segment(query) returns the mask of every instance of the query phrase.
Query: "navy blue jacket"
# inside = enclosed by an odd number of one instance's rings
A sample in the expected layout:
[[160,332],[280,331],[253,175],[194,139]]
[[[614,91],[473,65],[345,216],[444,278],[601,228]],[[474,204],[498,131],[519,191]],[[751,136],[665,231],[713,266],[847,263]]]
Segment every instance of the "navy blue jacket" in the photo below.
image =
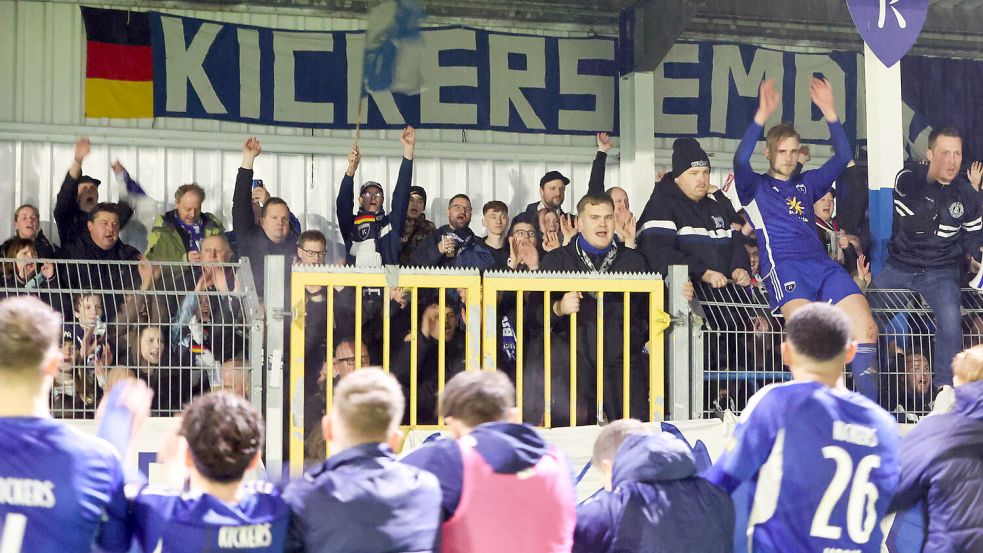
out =
[[888,247],[889,252],[888,263],[901,271],[916,272],[922,269],[939,269],[960,267],[965,255],[980,259],[980,247],[983,243],[983,224],[979,194],[966,179],[959,175],[950,185],[942,185],[935,181],[928,183],[927,166],[920,165],[910,168],[904,168],[897,176],[893,193],[894,207],[892,234]]
[[629,551],[648,552],[729,553],[733,551],[734,509],[731,499],[724,491],[698,476],[692,454],[687,444],[667,433],[629,436],[618,449],[614,460],[611,491],[601,491],[578,506],[573,553],[597,553]]
[[[535,466],[547,452],[547,444],[531,426],[500,422],[480,424],[469,435],[476,440],[475,448],[486,462],[499,474],[514,474]],[[443,439],[411,452],[401,462],[432,472],[439,479],[442,495],[442,517],[444,521],[452,517],[460,503],[464,468],[459,447],[455,439]]]
[[365,553],[412,552],[433,551],[440,522],[440,489],[435,476],[414,467],[397,462],[388,447],[382,444],[371,443],[350,448],[330,457],[319,467],[287,485],[283,496],[293,513],[285,551],[304,551],[308,553],[354,551]]
[[[387,217],[389,229],[384,225],[377,240],[376,247],[384,265],[398,265],[402,234],[405,227],[412,179],[413,160],[402,158],[391,202],[391,208]],[[341,182],[336,202],[336,212],[339,230],[344,240],[346,259],[349,264],[355,264],[355,259],[351,252],[352,244],[356,237],[355,215],[355,191],[354,178],[345,173]],[[386,216],[384,212],[378,215]]]
[[956,407],[952,413],[927,417],[903,438],[901,446],[901,478],[889,511],[902,511],[923,500],[927,513],[927,533],[924,551],[937,553],[983,551],[983,510],[979,501],[983,494],[983,380],[956,387]]

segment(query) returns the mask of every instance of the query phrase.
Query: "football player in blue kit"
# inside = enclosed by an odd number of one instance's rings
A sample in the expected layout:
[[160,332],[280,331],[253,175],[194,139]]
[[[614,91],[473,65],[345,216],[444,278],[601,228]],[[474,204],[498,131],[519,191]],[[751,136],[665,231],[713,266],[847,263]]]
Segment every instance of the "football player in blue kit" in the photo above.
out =
[[[879,552],[882,542],[880,524],[899,481],[899,430],[893,418],[871,400],[837,385],[844,366],[856,353],[848,317],[836,308],[824,303],[812,303],[797,310],[788,321],[781,351],[794,377],[791,382],[768,385],[751,398],[723,454],[704,476],[735,496],[735,509],[747,513],[746,546],[734,551],[771,552]],[[744,501],[735,490],[746,485],[749,493]]]
[[799,309],[813,301],[830,302],[843,310],[850,318],[854,338],[858,343],[856,355],[851,366],[855,390],[877,401],[878,386],[876,341],[877,328],[865,297],[845,269],[830,259],[814,228],[814,203],[831,189],[833,183],[850,161],[850,145],[836,113],[832,87],[827,80],[813,78],[810,91],[812,101],[820,110],[828,125],[835,155],[818,169],[798,173],[796,165],[799,146],[799,135],[791,125],[782,123],[767,131],[765,152],[770,169],[762,175],[753,171],[750,160],[766,122],[779,106],[782,99],[771,81],[764,81],[760,88],[759,107],[739,146],[734,158],[735,182],[739,199],[754,226],[761,254],[760,266],[772,310],[779,311],[787,319]]
[[0,461],[0,550],[5,553],[86,552],[97,546],[104,551],[127,552],[130,541],[125,520],[127,511],[122,465],[112,446],[103,440],[80,433],[51,417],[48,406],[51,385],[61,363],[61,316],[35,297],[19,296],[0,301]]
[[[166,440],[161,452],[165,473],[179,477],[167,487],[135,485],[137,492],[131,494],[129,523],[140,550],[146,553],[188,553],[212,551],[239,551],[257,553],[278,553],[283,551],[290,516],[288,507],[272,484],[264,481],[243,482],[246,472],[257,468],[264,442],[264,426],[261,416],[246,399],[230,392],[213,392],[195,399],[183,412],[179,431]],[[104,405],[100,432],[123,453],[128,449],[127,436],[138,432],[139,421],[148,415],[151,393],[143,382],[130,380],[116,385]],[[188,491],[182,491],[186,469],[189,484]],[[127,477],[131,483],[138,478]]]

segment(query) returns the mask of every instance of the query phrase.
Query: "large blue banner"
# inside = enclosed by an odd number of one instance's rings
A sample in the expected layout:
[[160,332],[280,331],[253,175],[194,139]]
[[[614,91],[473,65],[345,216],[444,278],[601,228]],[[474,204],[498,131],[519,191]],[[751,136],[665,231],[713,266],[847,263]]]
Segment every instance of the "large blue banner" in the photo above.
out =
[[794,123],[804,142],[828,142],[829,132],[821,113],[811,102],[809,92],[812,76],[822,76],[830,81],[834,89],[838,114],[852,143],[865,137],[863,118],[863,57],[859,52],[837,51],[818,53],[803,53],[770,49],[746,44],[680,41],[676,43],[655,72],[655,104],[656,134],[667,137],[682,136],[740,138],[751,121],[758,106],[758,89],[762,79],[774,79],[783,102],[767,126],[784,121]]
[[[424,89],[418,96],[372,92],[361,112],[363,128],[397,128],[409,124],[422,128],[457,128],[569,134],[617,131],[617,78],[616,39],[608,37],[566,38],[500,33],[465,27],[424,29],[419,57]],[[326,128],[354,128],[358,115],[365,34],[361,32],[317,32],[282,30],[149,13],[153,47],[154,113],[157,117],[207,118],[248,123]]]

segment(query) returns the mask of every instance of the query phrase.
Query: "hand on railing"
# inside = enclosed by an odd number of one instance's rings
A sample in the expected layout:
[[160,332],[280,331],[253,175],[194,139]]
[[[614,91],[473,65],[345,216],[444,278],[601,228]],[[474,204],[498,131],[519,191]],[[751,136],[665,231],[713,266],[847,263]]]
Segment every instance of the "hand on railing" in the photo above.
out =
[[579,312],[581,301],[584,295],[580,292],[566,292],[559,301],[554,302],[553,307],[554,313],[558,316],[565,316]]
[[746,286],[750,285],[751,281],[751,277],[747,270],[740,268],[736,268],[732,273],[732,278],[735,284],[739,286]]
[[714,288],[721,288],[727,285],[728,281],[727,277],[722,273],[707,269],[700,279]]

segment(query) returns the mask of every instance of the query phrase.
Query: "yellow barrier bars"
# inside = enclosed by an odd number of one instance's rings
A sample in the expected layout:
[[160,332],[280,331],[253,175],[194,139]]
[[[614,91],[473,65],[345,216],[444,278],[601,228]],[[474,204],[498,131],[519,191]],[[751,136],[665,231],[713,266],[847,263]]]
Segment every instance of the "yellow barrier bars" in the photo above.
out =
[[543,296],[544,304],[544,326],[543,330],[544,348],[544,428],[552,428],[551,412],[552,402],[551,378],[552,379],[551,363],[552,359],[551,342],[551,324],[552,308],[551,295],[549,291],[545,291]]
[[383,301],[383,347],[382,366],[384,371],[388,373],[392,370],[390,368],[391,346],[391,339],[390,335],[391,325],[390,321],[391,317],[391,309],[389,297],[392,290],[388,287],[384,290]]
[[[439,328],[438,333],[439,338],[438,349],[438,399],[443,391],[446,374],[446,300],[445,296],[446,292],[446,288],[438,288],[438,307],[439,311],[438,318],[438,324]],[[438,425],[443,425],[442,419],[438,415]]]
[[515,335],[516,347],[516,374],[515,378],[516,390],[516,405],[520,418],[523,411],[523,387],[524,383],[523,370],[523,355],[524,317],[523,292],[516,290],[516,323],[513,331]]
[[[411,295],[411,397],[407,399],[411,406],[411,418],[415,424],[416,414],[417,335],[419,314],[417,292],[419,288],[463,289],[466,295],[469,317],[465,339],[469,357],[466,362],[469,371],[478,368],[480,359],[472,354],[479,353],[480,321],[471,320],[470,314],[480,314],[481,296],[481,278],[476,270],[444,270],[408,269],[395,272],[391,282],[384,269],[329,266],[295,266],[291,277],[290,288],[292,298],[302,298],[291,303],[294,312],[291,324],[289,359],[290,376],[288,385],[291,402],[288,442],[290,475],[297,477],[302,473],[304,458],[304,426],[303,413],[305,366],[304,327],[306,319],[305,286],[327,287],[327,360],[333,371],[326,376],[325,412],[330,412],[333,393],[334,290],[335,286],[356,288],[355,315],[356,342],[354,346],[356,367],[361,367],[362,288],[377,288],[385,290],[383,298],[383,368],[388,371],[391,351],[389,290],[398,287],[409,288]],[[445,332],[441,323],[441,336]]]
[[577,345],[578,341],[576,332],[577,326],[577,312],[569,314],[570,336],[569,345],[570,367],[569,394],[570,398],[569,421],[569,427],[576,427],[577,395],[578,380],[577,375],[578,362],[577,355]]
[[[661,335],[671,323],[671,317],[664,310],[664,281],[659,281],[658,286],[658,292],[654,291],[650,294],[649,309],[649,352],[650,374],[650,420],[664,420],[665,415],[664,341]],[[660,368],[664,370],[656,370]]]
[[[304,366],[305,362],[304,333],[306,313],[305,281],[301,279],[294,279],[291,284],[291,300],[288,304],[292,310],[290,341],[290,354],[289,393],[290,405],[287,411],[289,418],[288,440],[289,462],[290,475],[299,475],[303,469],[304,449],[304,427],[303,423],[304,403]],[[293,298],[299,298],[296,302]]]
[[[361,286],[355,286],[355,315],[354,353],[354,366],[355,370],[361,369],[362,326],[363,319],[362,314],[363,294],[363,290]],[[331,320],[333,321],[333,316]]]
[[419,323],[418,300],[418,295],[417,291],[414,287],[411,291],[410,351],[410,396],[409,400],[410,410],[410,414],[409,418],[410,426],[416,426],[417,407],[418,377],[417,371],[418,349],[418,327]]
[[[543,330],[544,370],[543,400],[545,405],[542,422],[546,428],[552,427],[551,399],[552,351],[550,319],[553,300],[550,293],[559,290],[578,290],[584,293],[595,292],[603,297],[603,293],[621,293],[625,299],[624,328],[623,391],[621,406],[625,417],[629,415],[631,392],[630,294],[645,294],[649,301],[649,388],[650,418],[654,421],[663,419],[665,402],[663,331],[668,327],[671,318],[663,310],[664,302],[663,295],[664,283],[654,274],[630,274],[594,275],[575,273],[513,273],[489,271],[485,273],[482,282],[486,326],[483,330],[484,359],[486,364],[495,360],[493,348],[497,347],[497,328],[488,324],[489,320],[497,322],[494,316],[495,306],[489,302],[496,302],[498,292],[543,292],[544,326]],[[570,317],[571,338],[570,349],[570,424],[575,426],[577,417],[576,399],[578,386],[576,370],[577,363],[576,314]],[[598,324],[598,350],[597,377],[603,380],[603,324]],[[603,402],[603,383],[598,384],[598,402]],[[598,320],[603,321],[602,312]]]
[[623,356],[623,373],[622,377],[623,387],[623,400],[622,411],[623,417],[627,418],[631,416],[630,409],[630,394],[631,386],[630,373],[631,351],[629,326],[630,324],[630,293],[626,291],[623,295],[623,342],[622,346]]
[[[330,364],[331,370],[327,372],[326,377],[325,414],[329,413],[333,396],[334,356],[334,324],[326,324],[326,362]],[[327,314],[326,321],[333,321],[334,305],[334,291],[333,287],[328,287],[327,292]],[[325,439],[325,457],[330,456],[330,444]]]
[[598,421],[602,420],[604,407],[604,375],[605,371],[603,350],[604,334],[604,321],[603,292],[599,292],[597,298],[596,322],[595,322],[597,331],[596,338],[597,343],[596,346],[597,353],[596,362],[598,369],[595,376],[596,384],[596,411],[595,415]]

